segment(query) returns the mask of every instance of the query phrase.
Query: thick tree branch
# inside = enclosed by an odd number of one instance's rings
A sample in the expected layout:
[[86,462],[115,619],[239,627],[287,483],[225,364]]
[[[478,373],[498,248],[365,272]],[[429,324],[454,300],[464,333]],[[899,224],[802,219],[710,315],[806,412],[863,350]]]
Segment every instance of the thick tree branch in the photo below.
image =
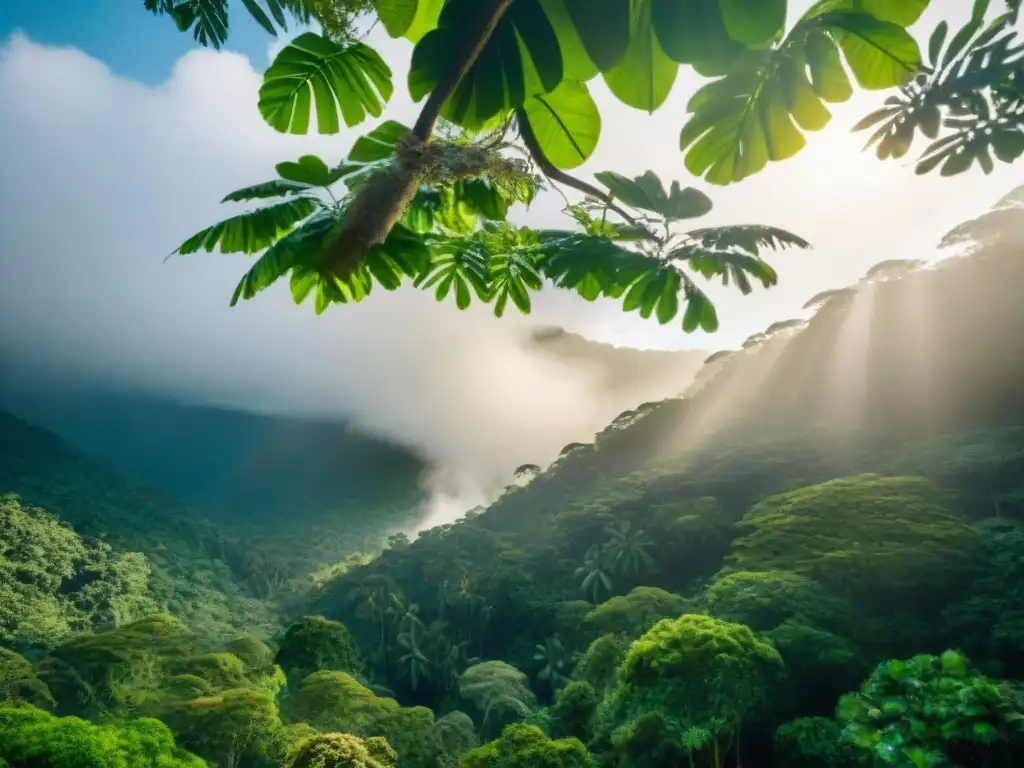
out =
[[451,97],[460,83],[483,51],[505,13],[515,0],[492,0],[493,6],[486,17],[481,19],[481,26],[478,33],[477,39],[463,48],[452,69],[430,94],[413,128],[413,135],[423,142],[427,141],[433,133],[434,126],[446,101]]
[[609,209],[617,213],[633,226],[642,229],[647,229],[627,212],[615,204],[611,195],[581,179],[577,178],[555,166],[545,154],[522,108],[517,108],[516,113],[518,126],[520,135],[528,151],[542,172],[553,181],[560,183],[597,199],[606,204]]

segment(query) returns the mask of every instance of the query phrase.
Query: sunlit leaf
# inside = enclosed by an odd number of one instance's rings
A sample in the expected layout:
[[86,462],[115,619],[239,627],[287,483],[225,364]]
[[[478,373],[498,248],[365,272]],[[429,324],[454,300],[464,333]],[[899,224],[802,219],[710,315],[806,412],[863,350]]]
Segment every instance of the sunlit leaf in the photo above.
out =
[[653,112],[664,103],[674,84],[679,65],[666,54],[656,34],[652,20],[652,0],[630,0],[629,44],[624,54],[615,66],[604,72],[604,80],[609,89],[620,101],[629,106],[649,112]]
[[863,12],[826,9],[831,6],[820,2],[799,22],[781,44],[737,65],[729,74],[702,87],[689,102],[690,118],[681,131],[680,146],[686,152],[686,168],[716,184],[730,184],[761,171],[769,162],[784,160],[798,153],[807,143],[802,131],[821,130],[831,117],[823,101],[843,101],[853,92],[842,63],[843,56],[858,82],[865,88],[886,88],[904,83],[914,75],[921,60],[916,41],[901,26],[875,18]]
[[580,165],[587,160],[596,148],[600,134],[601,126],[600,114],[585,84],[567,80],[552,92],[531,97],[522,106],[522,115],[528,123],[546,157],[558,168],[570,169]]
[[259,109],[266,122],[278,131],[295,134],[308,133],[312,112],[315,106],[318,133],[333,134],[340,130],[339,113],[346,126],[354,126],[370,116],[377,117],[393,93],[391,70],[375,50],[360,42],[338,43],[311,32],[299,36],[280,52],[265,72],[259,99]]

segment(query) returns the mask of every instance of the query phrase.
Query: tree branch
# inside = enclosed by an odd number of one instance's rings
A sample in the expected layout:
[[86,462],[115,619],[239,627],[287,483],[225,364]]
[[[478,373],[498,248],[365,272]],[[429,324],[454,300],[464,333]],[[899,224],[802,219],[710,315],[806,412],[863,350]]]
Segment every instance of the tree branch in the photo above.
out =
[[631,215],[614,203],[612,196],[583,180],[577,178],[555,166],[545,154],[525,115],[525,111],[521,107],[516,110],[517,121],[520,135],[528,151],[542,172],[551,180],[565,185],[601,201],[610,209],[616,212],[631,225],[642,230],[646,229]]
[[493,6],[483,20],[476,40],[462,50],[450,72],[432,91],[422,109],[413,128],[412,134],[423,142],[427,141],[432,134],[437,120],[445,103],[452,95],[485,48],[503,16],[515,0],[492,0]]

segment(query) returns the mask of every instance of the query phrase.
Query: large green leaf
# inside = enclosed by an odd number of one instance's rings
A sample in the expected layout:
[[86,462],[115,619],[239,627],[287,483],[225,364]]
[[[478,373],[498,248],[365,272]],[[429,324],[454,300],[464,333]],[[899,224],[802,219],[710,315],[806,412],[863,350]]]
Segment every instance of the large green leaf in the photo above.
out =
[[602,71],[606,71],[614,67],[626,53],[630,40],[630,10],[631,0],[562,0],[569,19],[590,60]]
[[546,157],[558,168],[569,169],[579,166],[588,159],[596,148],[601,130],[601,116],[585,84],[566,80],[551,93],[534,96],[525,102],[521,111],[521,118],[526,120]]
[[318,133],[336,134],[340,129],[339,114],[346,125],[351,127],[363,121],[369,114],[377,118],[393,92],[390,69],[373,48],[359,42],[340,44],[314,33],[305,33],[297,38],[279,53],[265,73],[259,97],[259,109],[267,123],[279,131],[294,134],[308,133],[312,109],[315,104]]
[[820,26],[828,31],[841,47],[848,65],[862,88],[874,90],[886,89],[903,84],[916,73],[921,63],[921,53],[917,42],[909,32],[898,24],[879,20],[867,14],[853,11],[837,11],[818,17],[817,21]]
[[177,248],[175,252],[184,255],[201,251],[211,252],[219,246],[221,253],[240,253],[253,254],[270,246],[291,230],[295,224],[309,216],[320,207],[320,202],[307,196],[282,202],[226,219],[203,230],[190,237]]
[[625,53],[615,66],[604,73],[605,82],[611,92],[622,102],[632,107],[652,112],[662,105],[670,93],[678,72],[678,64],[666,54],[659,41],[652,22],[652,0],[630,0],[629,43]]
[[415,44],[429,31],[436,28],[445,0],[418,0],[416,15],[409,27],[404,33],[404,37]]
[[[597,75],[600,71],[581,38],[579,30],[566,6],[567,0],[539,0],[556,33],[563,59],[563,75],[565,79],[585,82]],[[615,1],[628,7],[628,0],[615,0]]]
[[717,0],[726,29],[733,39],[747,46],[757,46],[775,41],[784,30],[786,22],[787,0]]
[[[539,0],[518,0],[505,12],[483,50],[443,108],[443,116],[455,123],[471,129],[481,129],[494,119],[521,105],[528,97],[554,90],[563,80],[564,70],[559,40]],[[495,0],[448,0],[441,13],[437,28],[427,33],[414,48],[409,75],[409,90],[414,100],[419,101],[450,76],[466,45],[472,45],[490,14]]]
[[707,84],[696,93],[687,106],[691,116],[681,131],[680,146],[686,152],[687,169],[715,184],[729,184],[760,172],[769,162],[786,159],[798,153],[807,143],[802,131],[817,131],[827,124],[831,116],[823,101],[845,101],[853,90],[842,63],[843,56],[858,82],[865,88],[881,88],[901,85],[914,75],[921,61],[916,40],[899,25],[879,20],[865,13],[845,10],[831,11],[816,6],[798,23],[781,45],[743,63],[724,77]]
[[376,0],[375,4],[378,18],[387,32],[392,37],[402,37],[408,32],[415,20],[419,6],[419,0]]
[[704,74],[722,74],[734,65],[745,50],[744,46],[732,38],[724,23],[719,0],[652,0],[652,18],[658,40],[666,54],[677,62],[696,65]]
[[[864,12],[879,20],[896,24],[902,27],[908,27],[916,23],[930,4],[931,0],[819,0],[806,14],[811,15],[828,12],[847,10]],[[965,4],[970,0],[964,0]]]

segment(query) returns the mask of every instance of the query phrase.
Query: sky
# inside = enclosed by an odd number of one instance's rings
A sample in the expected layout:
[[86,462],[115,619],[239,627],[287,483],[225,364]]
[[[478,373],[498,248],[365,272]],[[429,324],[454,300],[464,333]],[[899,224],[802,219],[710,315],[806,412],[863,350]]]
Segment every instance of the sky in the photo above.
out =
[[[733,187],[712,187],[687,175],[677,143],[687,100],[701,80],[683,71],[667,104],[651,116],[616,103],[599,82],[593,88],[604,119],[600,145],[579,175],[610,169],[633,176],[651,168],[665,180],[698,187],[713,197],[716,209],[699,224],[758,223],[781,226],[810,240],[813,251],[771,254],[781,284],[747,297],[712,289],[723,325],[719,333],[685,335],[676,322],[663,327],[622,312],[615,302],[588,304],[565,292],[544,291],[531,318],[492,319],[484,307],[461,312],[422,293],[375,294],[364,305],[335,307],[317,318],[309,306],[294,307],[284,284],[232,310],[227,302],[248,261],[243,257],[201,254],[162,261],[185,237],[234,210],[217,202],[230,190],[273,177],[273,164],[311,152],[336,163],[371,122],[336,136],[284,137],[265,125],[256,108],[261,72],[282,41],[274,42],[236,7],[231,39],[222,53],[198,48],[169,21],[144,12],[141,0],[0,3],[0,301],[0,351],[63,376],[102,376],[136,386],[267,410],[339,413],[390,437],[406,440],[450,464],[505,465],[512,460],[539,461],[565,443],[592,434],[607,418],[592,396],[590,373],[529,354],[518,336],[531,324],[558,324],[592,338],[639,347],[718,349],[730,347],[776,320],[800,315],[803,302],[821,290],[855,283],[873,263],[892,258],[930,258],[939,236],[1024,181],[1024,164],[1001,167],[988,178],[976,171],[954,179],[917,178],[909,161],[882,163],[860,150],[864,137],[847,130],[885,97],[863,93],[835,110],[832,124],[799,155]],[[397,91],[384,116],[411,124],[417,111],[403,87],[410,46],[376,29],[368,39],[393,66]],[[561,197],[549,192],[516,219],[530,224],[564,226]],[[925,37],[939,19],[961,22],[970,4],[963,0],[936,0],[915,30]],[[516,433],[521,442],[508,451],[501,446]]]

